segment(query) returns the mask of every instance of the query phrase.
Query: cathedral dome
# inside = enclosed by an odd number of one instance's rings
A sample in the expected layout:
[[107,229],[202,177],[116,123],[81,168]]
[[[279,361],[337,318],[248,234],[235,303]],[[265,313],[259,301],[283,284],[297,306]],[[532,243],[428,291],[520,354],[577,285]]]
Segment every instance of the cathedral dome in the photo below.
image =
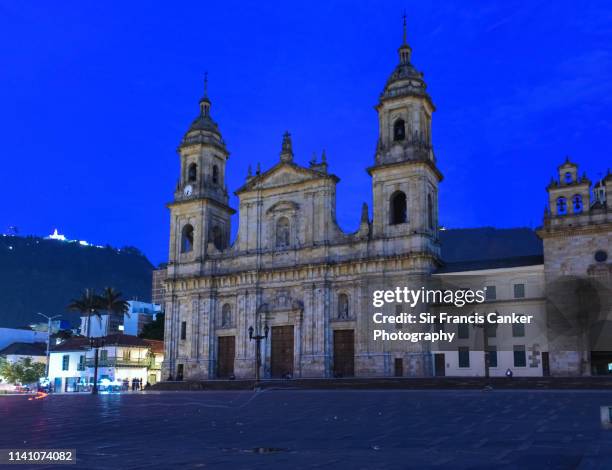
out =
[[412,49],[408,44],[406,38],[406,25],[404,19],[404,29],[403,42],[398,51],[400,61],[386,82],[384,89],[380,96],[381,100],[390,99],[401,96],[413,96],[424,97],[433,105],[429,96],[426,91],[427,86],[423,78],[423,73],[417,70],[411,63],[411,57]]
[[197,144],[209,144],[217,146],[225,150],[225,145],[217,124],[210,115],[210,111],[211,103],[207,95],[207,79],[205,82],[205,91],[204,95],[200,101],[200,114],[193,122],[181,141],[180,147]]
[[423,96],[427,96],[426,89],[426,84],[423,79],[423,73],[416,70],[411,63],[399,63],[387,81],[381,97],[384,98],[389,98],[397,96],[401,96],[409,94],[413,94]]

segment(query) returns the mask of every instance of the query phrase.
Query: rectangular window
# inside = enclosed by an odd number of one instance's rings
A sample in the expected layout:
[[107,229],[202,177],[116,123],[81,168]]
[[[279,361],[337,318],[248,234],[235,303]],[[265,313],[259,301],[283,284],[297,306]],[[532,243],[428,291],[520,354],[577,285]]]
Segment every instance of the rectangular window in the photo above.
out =
[[187,323],[188,322],[184,321],[180,323],[182,324],[181,325],[180,338],[181,340],[185,340],[187,335],[186,333],[187,327]]
[[497,359],[497,351],[496,346],[489,346],[488,348],[487,355],[489,363],[489,367],[497,367],[498,364]]
[[459,367],[462,368],[466,368],[470,367],[469,347],[459,347],[458,350],[458,357]]
[[513,323],[512,326],[512,333],[513,337],[524,337],[525,335],[525,324],[521,323]]
[[62,370],[64,371],[68,371],[69,369],[69,362],[70,356],[68,355],[63,355],[62,358]]
[[79,357],[78,370],[80,371],[84,371],[85,369],[85,359],[86,359],[85,355],[80,355]]
[[488,338],[492,338],[496,337],[497,326],[496,324],[486,323],[485,326],[485,331]]
[[524,298],[525,296],[525,285],[521,283],[517,284],[514,284],[514,298]]
[[485,300],[496,300],[496,286],[486,286],[485,289]]
[[131,350],[127,349],[124,349],[123,352],[123,360],[128,361],[131,359]]
[[99,361],[102,362],[107,362],[108,360],[108,351],[104,349],[99,351]]
[[514,366],[517,367],[526,367],[526,355],[525,346],[523,345],[516,345],[518,346],[514,346]]
[[458,327],[458,339],[469,339],[469,325],[467,324],[459,324]]

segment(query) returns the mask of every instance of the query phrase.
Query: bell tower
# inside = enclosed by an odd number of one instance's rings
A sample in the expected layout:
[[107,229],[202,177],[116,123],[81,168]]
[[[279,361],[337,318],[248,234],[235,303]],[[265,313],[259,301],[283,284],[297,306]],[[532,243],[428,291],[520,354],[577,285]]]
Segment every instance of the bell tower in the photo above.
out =
[[173,263],[188,263],[203,260],[208,253],[223,250],[229,245],[231,216],[235,211],[229,207],[225,176],[226,165],[229,155],[217,124],[210,115],[211,102],[208,97],[207,77],[204,79],[204,94],[200,101],[200,112],[181,141],[177,151],[180,158],[180,174],[174,195],[174,200],[169,206],[171,213],[171,231],[169,261]]
[[375,108],[378,114],[379,134],[375,155],[375,165],[367,169],[372,178],[374,208],[373,237],[418,236],[437,240],[438,214],[438,184],[443,178],[436,166],[431,137],[431,120],[435,107],[426,89],[423,73],[417,71],[411,62],[412,50],[407,41],[406,20],[404,15],[403,40],[398,50],[399,62],[386,83]]

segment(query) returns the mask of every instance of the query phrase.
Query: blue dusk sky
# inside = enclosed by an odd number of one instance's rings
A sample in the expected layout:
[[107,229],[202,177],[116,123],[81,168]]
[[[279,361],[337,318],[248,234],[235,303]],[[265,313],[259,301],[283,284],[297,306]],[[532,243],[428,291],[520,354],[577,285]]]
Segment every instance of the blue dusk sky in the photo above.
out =
[[371,206],[370,178],[364,169],[373,163],[378,128],[374,105],[396,63],[404,9],[408,18],[408,40],[413,49],[413,64],[423,72],[437,110],[433,118],[434,151],[445,179],[440,186],[440,222],[450,228],[485,226],[507,227],[540,225],[546,199],[545,186],[567,154],[595,181],[611,165],[610,140],[612,133],[612,5],[611,1],[520,1],[488,2],[463,0],[427,2],[164,2],[0,1],[0,81],[2,165],[0,192],[0,229],[17,225],[21,234],[47,235],[56,227],[69,238],[116,246],[138,246],[155,263],[167,260],[169,217],[165,205],[172,197],[179,171],[177,144],[198,112],[204,73],[208,70],[212,117],[217,121],[231,154],[227,171],[232,207],[238,207],[233,191],[243,184],[249,164],[267,169],[278,161],[283,131],[291,131],[297,163],[306,165],[313,155],[326,149],[330,171],[338,175],[337,208],[339,226],[348,232],[357,229],[363,200]]

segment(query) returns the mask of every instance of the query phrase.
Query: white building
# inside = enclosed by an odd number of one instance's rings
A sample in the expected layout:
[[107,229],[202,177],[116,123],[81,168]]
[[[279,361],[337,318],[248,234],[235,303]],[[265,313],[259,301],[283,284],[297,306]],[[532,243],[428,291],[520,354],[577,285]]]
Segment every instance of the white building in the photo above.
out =
[[[475,290],[485,288],[486,302],[477,307],[478,312],[486,314],[494,311],[500,316],[515,313],[525,316],[533,316],[528,324],[501,324],[484,328],[465,324],[446,326],[445,331],[456,333],[456,338],[450,346],[434,351],[435,376],[483,376],[485,372],[485,351],[488,351],[490,376],[504,376],[509,368],[515,376],[545,376],[550,374],[550,366],[548,348],[546,305],[544,294],[543,265],[539,264],[531,265],[472,270],[465,264],[465,270],[452,266],[433,276],[442,280],[446,287],[456,288],[460,287]],[[500,264],[494,261],[489,263],[493,266]]]
[[[112,383],[119,387],[126,382],[130,387],[134,378],[141,380],[143,387],[147,382],[152,384],[160,380],[161,363],[163,359],[163,346],[162,341],[146,340],[130,335],[117,334],[104,337],[104,345],[99,349],[98,366],[98,379],[104,383]],[[75,392],[88,390],[93,383],[94,372],[95,350],[91,349],[89,341],[86,337],[77,337],[68,340],[52,349],[50,359],[49,378],[56,392]]]
[[[8,363],[13,364],[29,358],[34,364],[35,362],[46,364],[46,343],[33,343],[17,342],[9,345],[1,350],[0,351],[0,358],[5,359]],[[0,390],[13,391],[15,386],[11,383],[7,383],[7,380],[0,374]]]
[[30,358],[34,362],[46,363],[46,343],[33,343],[15,342],[0,350],[0,356],[7,360],[10,363],[15,363],[27,358]]

